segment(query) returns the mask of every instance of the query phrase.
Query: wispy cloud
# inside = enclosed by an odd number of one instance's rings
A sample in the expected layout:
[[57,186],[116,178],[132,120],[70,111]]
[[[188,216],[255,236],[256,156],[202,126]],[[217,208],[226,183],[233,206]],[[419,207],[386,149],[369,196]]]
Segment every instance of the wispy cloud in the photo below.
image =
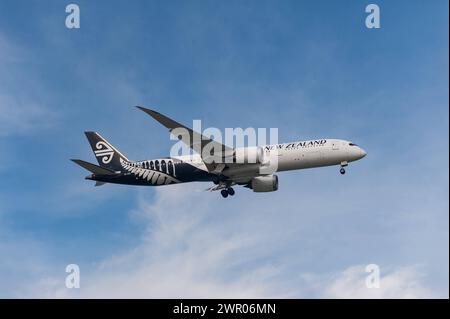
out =
[[415,266],[391,267],[381,268],[380,281],[379,288],[369,288],[365,285],[368,274],[365,270],[365,265],[357,265],[349,267],[341,272],[338,272],[330,275],[314,276],[307,276],[309,284],[317,290],[318,297],[322,298],[359,299],[387,299],[398,298],[402,299],[417,298],[429,298],[440,297],[425,285],[425,274],[421,272],[419,267]]
[[9,95],[4,92],[0,92],[0,136],[4,136],[20,134],[26,134],[34,131],[37,129],[47,128],[52,125],[56,115],[46,107],[36,103],[30,98],[24,96],[20,97]]
[[[220,223],[211,214],[217,213],[210,209],[214,203],[209,199],[199,201],[200,195],[192,197],[191,190],[182,186],[175,186],[170,189],[164,188],[157,192],[154,204],[142,198],[139,207],[131,213],[132,218],[147,222],[147,229],[140,245],[128,253],[110,258],[99,263],[95,270],[82,276],[83,288],[78,291],[70,291],[66,289],[47,290],[48,296],[79,297],[144,297],[148,298],[181,297],[195,297],[199,298],[214,297],[242,298],[257,297],[282,296],[287,294],[276,290],[271,279],[279,273],[278,267],[268,264],[254,265],[244,272],[240,268],[259,255],[258,240],[253,235],[236,232]],[[118,285],[122,289],[115,289]]]
[[29,66],[27,62],[29,58],[26,50],[12,43],[10,39],[0,33],[0,65],[2,69],[0,76],[0,137],[19,134],[26,134],[32,132],[36,129],[45,128],[51,126],[55,121],[57,113],[42,101],[41,97],[43,93],[35,94],[34,92],[43,90],[37,78],[30,74]]
[[[82,297],[133,298],[283,298],[317,297],[322,298],[423,298],[434,296],[424,282],[424,275],[415,267],[386,267],[386,272],[382,274],[380,289],[368,289],[365,285],[366,273],[363,266],[348,266],[346,270],[333,272],[307,271],[301,267],[296,271],[291,270],[289,264],[295,264],[302,256],[290,257],[290,253],[268,243],[268,236],[275,240],[282,238],[281,230],[275,226],[270,233],[273,220],[269,218],[255,223],[256,213],[245,216],[245,209],[240,212],[242,218],[232,212],[233,206],[224,205],[220,208],[216,197],[200,193],[185,185],[178,185],[170,187],[161,187],[156,192],[155,198],[151,201],[142,193],[138,207],[129,213],[131,218],[146,225],[140,244],[126,253],[115,255],[89,267],[81,268],[81,289],[69,290],[64,287],[62,277],[58,280],[51,276],[40,279],[39,289],[27,293],[37,296],[73,298]],[[261,211],[262,219],[268,217]],[[293,230],[285,227],[287,234]],[[252,226],[260,228],[251,230]]]

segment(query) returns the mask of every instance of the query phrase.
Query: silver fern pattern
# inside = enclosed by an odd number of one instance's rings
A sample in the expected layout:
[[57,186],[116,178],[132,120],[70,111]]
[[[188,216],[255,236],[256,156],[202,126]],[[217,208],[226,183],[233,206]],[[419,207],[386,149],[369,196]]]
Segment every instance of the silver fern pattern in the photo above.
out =
[[160,185],[177,183],[181,182],[176,178],[175,169],[175,165],[171,159],[165,159],[148,161],[138,162],[127,162],[121,158],[120,161],[121,165],[124,169],[130,173],[134,174],[136,178],[144,180],[154,185]]

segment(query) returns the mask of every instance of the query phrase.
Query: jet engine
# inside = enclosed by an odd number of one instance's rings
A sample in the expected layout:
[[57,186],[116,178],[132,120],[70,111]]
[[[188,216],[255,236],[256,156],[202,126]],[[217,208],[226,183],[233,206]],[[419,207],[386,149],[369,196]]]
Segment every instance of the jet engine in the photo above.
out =
[[251,180],[251,184],[250,185],[254,192],[270,192],[278,190],[278,179],[277,175],[267,175],[265,176],[261,176],[255,177]]

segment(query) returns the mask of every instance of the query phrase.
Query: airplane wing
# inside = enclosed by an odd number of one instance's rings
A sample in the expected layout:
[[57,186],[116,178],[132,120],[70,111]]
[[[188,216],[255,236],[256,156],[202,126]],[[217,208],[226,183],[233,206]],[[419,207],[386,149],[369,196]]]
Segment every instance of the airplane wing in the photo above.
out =
[[158,112],[141,106],[136,107],[149,115],[164,126],[169,129],[170,132],[192,149],[200,155],[207,168],[210,173],[220,174],[222,170],[227,166],[224,163],[224,158],[228,156],[233,156],[234,149],[211,139],[165,116]]

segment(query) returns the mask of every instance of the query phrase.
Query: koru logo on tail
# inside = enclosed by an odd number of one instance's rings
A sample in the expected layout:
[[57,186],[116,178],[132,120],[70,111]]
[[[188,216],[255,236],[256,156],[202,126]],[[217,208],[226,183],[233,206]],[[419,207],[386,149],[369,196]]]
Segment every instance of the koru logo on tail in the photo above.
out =
[[109,145],[102,141],[100,141],[96,143],[96,149],[98,149],[94,152],[97,158],[98,157],[102,157],[101,161],[105,164],[109,164],[112,160],[114,155],[114,151],[113,150]]

